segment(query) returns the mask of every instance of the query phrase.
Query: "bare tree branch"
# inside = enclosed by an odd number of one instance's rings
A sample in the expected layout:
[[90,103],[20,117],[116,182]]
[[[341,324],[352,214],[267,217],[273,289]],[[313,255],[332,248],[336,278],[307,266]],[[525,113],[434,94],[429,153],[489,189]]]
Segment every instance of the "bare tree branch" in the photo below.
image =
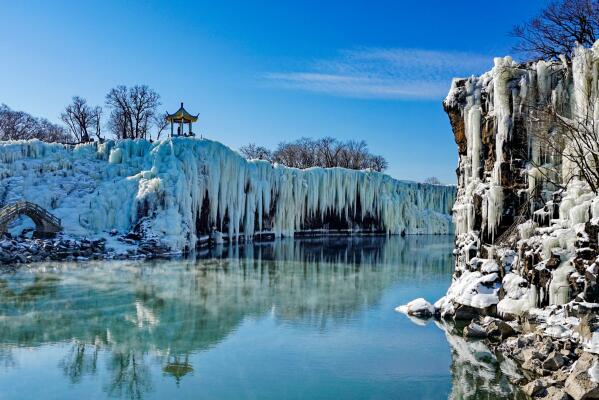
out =
[[272,152],[263,147],[251,144],[240,148],[240,154],[249,159],[263,159],[292,167],[303,169],[313,167],[341,167],[360,170],[367,169],[381,172],[387,168],[388,164],[384,157],[370,154],[366,141],[351,141],[343,142],[330,137],[326,137],[319,139],[304,138],[291,142],[283,142],[279,144],[276,150]]
[[519,40],[513,50],[533,59],[559,59],[561,54],[570,60],[577,44],[592,48],[599,32],[599,0],[554,0],[537,16],[523,24],[517,25],[511,30],[511,35]]

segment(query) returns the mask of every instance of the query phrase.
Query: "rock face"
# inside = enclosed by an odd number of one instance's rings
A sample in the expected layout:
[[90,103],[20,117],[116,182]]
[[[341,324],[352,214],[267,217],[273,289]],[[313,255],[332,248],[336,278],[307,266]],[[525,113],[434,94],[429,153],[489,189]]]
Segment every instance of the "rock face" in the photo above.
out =
[[578,48],[572,60],[518,64],[509,57],[495,59],[493,69],[481,76],[454,80],[450,92],[444,102],[458,149],[458,194],[453,210],[456,229],[455,266],[454,279],[445,297],[435,303],[436,315],[448,319],[470,321],[463,330],[466,337],[482,338],[498,351],[514,360],[530,374],[520,382],[528,395],[541,398],[599,398],[599,370],[595,353],[599,353],[599,326],[597,315],[599,299],[598,273],[599,197],[572,158],[572,143],[567,137],[564,121],[575,121],[581,132],[589,129],[597,135],[595,125],[587,123],[590,114],[597,120],[599,104],[599,44],[590,49]]
[[597,357],[588,353],[583,353],[579,359],[577,360],[571,373],[566,381],[565,386],[566,391],[574,400],[589,399],[599,399],[599,387],[596,380],[597,376],[593,376],[594,371],[597,367],[598,362]]
[[547,137],[557,142],[564,128],[557,119],[566,117],[573,119],[599,101],[599,92],[589,89],[598,83],[599,47],[592,49],[578,48],[572,61],[517,64],[510,57],[496,59],[494,68],[481,76],[454,80],[450,92],[444,102],[458,147],[458,192],[453,211],[456,230],[456,263],[455,280],[446,297],[439,305],[442,315],[454,317],[462,307],[474,308],[480,313],[518,318],[531,308],[566,303],[576,298],[591,302],[599,301],[597,239],[599,231],[599,199],[569,160],[567,143],[560,147],[547,145]]

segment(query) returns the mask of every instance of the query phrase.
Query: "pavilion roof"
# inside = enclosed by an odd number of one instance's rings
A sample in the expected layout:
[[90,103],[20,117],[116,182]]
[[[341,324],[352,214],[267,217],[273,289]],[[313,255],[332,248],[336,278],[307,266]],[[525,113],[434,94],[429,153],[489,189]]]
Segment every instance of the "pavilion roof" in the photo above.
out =
[[173,114],[169,114],[165,117],[167,121],[172,122],[182,122],[186,123],[191,122],[196,122],[198,118],[199,114],[195,115],[196,116],[192,115],[184,109],[183,104],[184,103],[181,103],[181,107]]

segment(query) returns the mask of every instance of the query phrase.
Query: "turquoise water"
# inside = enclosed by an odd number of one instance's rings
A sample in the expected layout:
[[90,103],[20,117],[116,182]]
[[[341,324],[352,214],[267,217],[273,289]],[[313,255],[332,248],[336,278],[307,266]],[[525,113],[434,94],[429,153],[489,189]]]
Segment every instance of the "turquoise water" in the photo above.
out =
[[452,236],[418,236],[383,238],[282,240],[273,243],[216,249],[193,260],[139,262],[53,263],[3,271],[0,275],[0,399],[99,399],[110,398],[143,399],[393,399],[500,398],[512,393],[496,361],[481,348],[447,334],[442,326],[432,321],[414,323],[393,308],[419,296],[434,301],[445,293],[453,271]]

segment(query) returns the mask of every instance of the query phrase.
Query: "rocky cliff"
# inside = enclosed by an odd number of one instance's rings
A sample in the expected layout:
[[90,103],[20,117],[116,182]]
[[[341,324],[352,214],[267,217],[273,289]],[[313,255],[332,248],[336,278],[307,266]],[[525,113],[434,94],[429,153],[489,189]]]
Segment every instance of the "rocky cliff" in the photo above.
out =
[[[457,199],[453,209],[456,228],[456,264],[453,282],[446,295],[436,303],[434,309],[438,316],[468,323],[463,333],[467,336],[489,338],[504,342],[497,348],[510,355],[541,380],[523,379],[527,393],[539,397],[563,394],[564,398],[592,398],[599,393],[595,371],[598,365],[599,339],[597,312],[599,303],[597,243],[599,230],[599,199],[589,175],[597,166],[598,137],[595,127],[599,115],[599,45],[591,49],[578,48],[572,60],[546,61],[518,64],[509,57],[495,59],[493,69],[481,76],[455,80],[443,105],[449,117],[459,154]],[[585,151],[577,153],[579,144],[570,134],[587,134]],[[584,162],[579,164],[573,155],[580,153]],[[509,342],[505,337],[517,335],[518,340]],[[559,393],[555,394],[549,387],[558,387]]]
[[[514,316],[520,315],[532,307],[564,304],[577,297],[594,302],[597,298],[593,268],[597,247],[597,226],[594,218],[599,217],[599,201],[589,185],[564,154],[568,146],[548,146],[545,141],[553,135],[556,142],[563,127],[560,118],[573,119],[592,103],[597,102],[597,56],[595,50],[580,48],[572,61],[518,64],[508,57],[495,59],[495,68],[481,76],[455,80],[444,104],[450,119],[459,153],[458,180],[458,194],[454,209],[456,231],[456,281],[470,279],[467,294],[460,290],[459,298],[449,297],[455,308],[463,305]],[[508,282],[518,287],[517,294],[509,290]],[[445,311],[452,312],[449,302]]]

